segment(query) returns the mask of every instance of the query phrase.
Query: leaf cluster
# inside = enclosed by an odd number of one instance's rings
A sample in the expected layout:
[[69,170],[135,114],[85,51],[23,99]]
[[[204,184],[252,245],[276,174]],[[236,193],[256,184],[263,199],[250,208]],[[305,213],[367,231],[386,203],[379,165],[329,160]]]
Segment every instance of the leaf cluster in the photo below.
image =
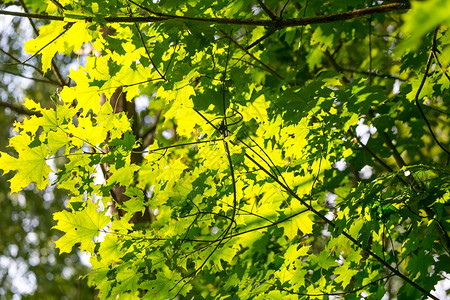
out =
[[[252,299],[316,299],[334,295],[352,299],[363,297],[434,298],[433,287],[444,278],[449,253],[448,220],[449,181],[448,112],[445,102],[449,95],[448,54],[450,16],[443,12],[435,22],[428,16],[442,1],[436,0],[410,6],[404,3],[376,4],[369,1],[328,1],[326,5],[312,1],[242,1],[238,2],[168,1],[153,2],[128,0],[58,1],[61,10],[49,4],[45,11],[56,20],[39,28],[40,35],[26,44],[29,60],[41,57],[43,73],[51,69],[55,53],[88,53],[85,64],[69,71],[71,82],[54,95],[54,106],[46,109],[28,98],[23,105],[35,115],[15,124],[16,135],[9,139],[9,153],[1,152],[0,167],[4,172],[17,171],[11,181],[11,192],[17,192],[33,183],[41,190],[49,183],[68,192],[68,210],[54,213],[55,227],[65,234],[55,243],[60,252],[70,252],[74,246],[91,254],[92,271],[87,277],[101,300],[119,297],[152,299],[183,298]],[[51,171],[57,174],[55,182],[48,179]]]

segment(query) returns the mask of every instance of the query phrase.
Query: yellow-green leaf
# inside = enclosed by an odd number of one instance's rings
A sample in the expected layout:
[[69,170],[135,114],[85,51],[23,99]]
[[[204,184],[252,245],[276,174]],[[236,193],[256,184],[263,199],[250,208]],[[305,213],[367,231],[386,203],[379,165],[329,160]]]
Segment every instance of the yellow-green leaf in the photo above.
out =
[[99,234],[99,231],[109,223],[110,218],[106,216],[104,211],[97,211],[98,206],[90,200],[87,200],[85,210],[72,212],[66,211],[58,212],[54,214],[54,219],[58,222],[53,228],[64,232],[65,234],[60,239],[55,242],[57,248],[59,248],[61,253],[70,252],[72,248],[76,243],[80,243],[80,251],[92,251],[94,247],[93,238]]
[[308,217],[312,214],[309,212],[304,212],[284,222],[280,223],[280,226],[284,228],[284,232],[287,237],[291,240],[297,235],[299,229],[303,234],[311,234],[313,229],[313,221]]
[[42,54],[42,70],[45,72],[51,68],[51,63],[54,56],[57,52],[62,53],[70,54],[71,52],[79,50],[83,44],[91,41],[91,37],[90,33],[87,29],[88,25],[83,22],[76,22],[70,25],[72,23],[62,22],[53,22],[47,25],[44,25],[39,28],[39,36],[25,43],[25,48],[26,52],[33,55]]
[[47,147],[44,143],[32,148],[29,146],[32,142],[28,135],[17,135],[10,139],[10,146],[14,148],[19,153],[17,158],[2,152],[0,158],[0,168],[6,173],[13,171],[18,171],[10,181],[12,193],[18,192],[33,182],[36,183],[36,187],[43,190],[48,183],[48,175],[51,170],[46,161],[49,152]]

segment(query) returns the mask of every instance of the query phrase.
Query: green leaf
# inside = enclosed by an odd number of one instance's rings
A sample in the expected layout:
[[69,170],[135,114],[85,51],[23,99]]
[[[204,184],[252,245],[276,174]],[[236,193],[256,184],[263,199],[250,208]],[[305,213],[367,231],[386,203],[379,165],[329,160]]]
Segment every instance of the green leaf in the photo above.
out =
[[434,30],[438,25],[445,24],[450,27],[450,16],[449,12],[450,8],[450,3],[445,0],[432,0],[430,1],[421,2],[415,1],[411,3],[411,10],[404,15],[404,22],[403,29],[407,37],[396,49],[397,54],[400,54],[407,49],[414,52],[421,43],[424,36]]
[[10,181],[11,185],[10,188],[12,193],[18,192],[29,185],[31,183],[35,183],[38,189],[44,189],[47,184],[49,184],[48,179],[48,175],[51,170],[46,161],[49,151],[46,145],[42,143],[38,146],[30,148],[30,145],[32,141],[28,135],[17,135],[10,139],[10,146],[14,148],[19,154],[17,158],[5,153],[1,153],[0,160],[0,168],[6,173],[13,171],[17,171],[17,172]]
[[110,218],[106,216],[104,211],[97,211],[99,207],[90,200],[86,200],[85,210],[80,210],[73,212],[65,211],[54,213],[54,220],[58,222],[53,228],[64,232],[63,236],[55,242],[57,248],[60,249],[60,253],[69,252],[76,243],[80,243],[80,250],[85,251],[92,252],[94,248],[94,237],[98,236],[101,229],[105,227],[109,222]]
[[300,214],[283,222],[278,225],[283,228],[284,228],[284,233],[288,238],[290,240],[294,239],[297,235],[299,230],[305,235],[313,232],[313,222],[310,218],[311,213],[307,212],[304,212]]
[[350,281],[353,277],[354,276],[360,272],[351,268],[350,263],[346,262],[344,264],[336,268],[335,268],[334,272],[337,276],[334,281],[341,283],[344,289],[349,285]]
[[84,22],[67,23],[59,22],[53,22],[47,25],[44,25],[39,28],[39,36],[25,43],[25,50],[31,55],[42,54],[42,69],[44,73],[51,68],[51,63],[54,56],[57,52],[69,54],[73,51],[77,51],[82,47],[83,43],[87,43],[91,41],[92,37],[88,31]]
[[331,256],[328,255],[330,254],[326,251],[322,251],[318,256],[314,255],[311,255],[309,259],[310,259],[312,263],[316,263],[320,268],[324,269],[328,269],[337,265],[338,264],[335,259]]

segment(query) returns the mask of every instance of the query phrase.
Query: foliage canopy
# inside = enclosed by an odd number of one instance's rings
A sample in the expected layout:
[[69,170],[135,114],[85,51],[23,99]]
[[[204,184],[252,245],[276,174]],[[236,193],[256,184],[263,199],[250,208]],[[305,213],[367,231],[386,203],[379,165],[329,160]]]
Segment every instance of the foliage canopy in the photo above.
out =
[[[24,45],[30,57],[21,64],[40,57],[43,74],[54,72],[54,57],[58,54],[86,56],[52,96],[52,107],[41,106],[38,99],[23,101],[29,117],[14,125],[15,133],[0,158],[0,167],[5,173],[15,171],[10,183],[10,192],[17,193],[33,183],[38,190],[52,184],[69,195],[68,209],[54,214],[55,228],[65,233],[55,244],[62,254],[76,247],[91,254],[92,271],[87,278],[98,290],[98,298],[151,299],[183,298],[252,299],[318,299],[333,295],[353,299],[368,297],[379,299],[386,293],[402,299],[438,298],[430,293],[449,269],[449,160],[448,119],[450,36],[450,2],[443,0],[421,2],[395,1],[233,1],[156,1],[122,0],[56,1],[33,1],[33,13],[0,12],[52,21],[39,27],[39,35]],[[55,174],[56,181],[48,181],[51,173]]]

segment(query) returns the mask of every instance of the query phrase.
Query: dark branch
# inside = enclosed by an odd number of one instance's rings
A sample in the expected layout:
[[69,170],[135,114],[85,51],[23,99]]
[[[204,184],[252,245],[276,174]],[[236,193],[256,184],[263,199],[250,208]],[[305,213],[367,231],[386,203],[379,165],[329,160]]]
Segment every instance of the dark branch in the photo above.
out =
[[249,46],[245,47],[245,50],[248,50],[259,44],[261,42],[272,35],[274,33],[278,30],[275,27],[273,28],[267,32],[262,36],[256,40],[251,44]]
[[[7,52],[0,48],[0,52],[1,52],[12,59],[13,60],[17,63],[27,67],[31,67],[32,68],[40,74],[43,75],[43,72],[35,66],[30,64],[24,63],[22,64],[20,60],[11,54]],[[4,63],[7,64],[11,64],[9,63]]]
[[20,106],[5,102],[1,101],[0,102],[0,107],[8,108],[13,111],[20,114],[28,115],[32,116],[30,115],[42,116],[41,113],[33,111],[31,111]]
[[[312,24],[320,24],[353,19],[375,14],[384,13],[402,10],[409,9],[410,5],[406,3],[393,3],[378,6],[360,9],[339,13],[322,16],[276,20],[243,19],[233,18],[205,18],[181,16],[158,13],[157,16],[137,17],[114,17],[108,16],[102,19],[107,23],[138,23],[159,22],[171,19],[189,20],[214,24],[247,25],[277,27],[281,28],[288,27],[294,27]],[[64,17],[60,16],[53,16],[42,14],[35,14],[7,11],[1,10],[0,15],[5,15],[59,21],[64,21]],[[78,18],[82,21],[89,22],[93,22],[96,17],[74,16],[70,16],[73,18]]]
[[402,78],[388,74],[380,74],[376,72],[372,71],[371,72],[367,71],[362,71],[349,68],[340,67],[340,70],[343,71],[353,73],[362,74],[370,76],[378,77],[396,80],[402,81],[406,81],[406,79],[404,78]]
[[392,141],[387,132],[382,132],[383,139],[384,139],[387,146],[392,150],[394,158],[399,168],[406,166],[406,164],[395,146]]
[[132,153],[154,153],[154,152],[167,150],[171,148],[179,147],[183,147],[189,145],[195,145],[197,144],[215,142],[222,141],[221,137],[220,139],[207,140],[203,141],[199,141],[184,143],[171,145],[169,146],[159,148],[146,151],[132,151]]
[[46,78],[47,79],[42,79],[38,78],[30,77],[20,74],[15,73],[7,70],[1,69],[0,70],[0,74],[1,72],[5,73],[20,77],[31,80],[38,82],[46,83],[58,86],[60,86],[59,83],[52,81]]
[[160,75],[161,79],[166,80],[164,75],[160,72],[152,58],[146,45],[145,41],[137,23],[135,22],[134,24],[139,36],[144,48],[149,59],[152,65],[158,74]]
[[26,63],[28,61],[39,54],[40,54],[40,52],[51,44],[67,32],[71,27],[74,23],[75,22],[69,22],[71,23],[67,23],[64,27],[64,30],[53,39],[47,43],[42,47],[35,53],[20,63],[22,64]]

